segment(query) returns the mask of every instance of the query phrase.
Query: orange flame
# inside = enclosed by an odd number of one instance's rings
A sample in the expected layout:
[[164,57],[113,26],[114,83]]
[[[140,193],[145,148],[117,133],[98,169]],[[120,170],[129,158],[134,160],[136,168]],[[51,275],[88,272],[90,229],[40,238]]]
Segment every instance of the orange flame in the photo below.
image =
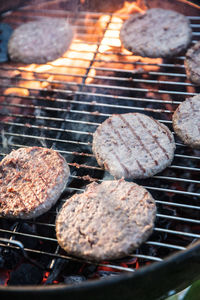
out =
[[[140,1],[132,3],[125,1],[124,6],[119,10],[115,12],[116,16],[113,16],[111,19],[100,46],[99,51],[102,55],[97,56],[98,59],[104,61],[114,61],[119,63],[110,63],[108,66],[111,68],[116,68],[121,69],[119,68],[130,70],[136,69],[137,67],[129,64],[121,64],[120,61],[123,62],[133,63],[139,61],[148,64],[142,67],[138,67],[140,71],[150,71],[157,70],[159,67],[156,65],[162,63],[162,58],[156,58],[156,59],[138,56],[132,55],[132,52],[129,51],[122,47],[120,39],[120,31],[123,24],[123,16],[117,16],[119,15],[135,13],[140,12],[145,12],[146,8],[144,1]],[[105,23],[109,21],[110,15],[102,15],[99,20],[102,27],[106,27]],[[103,55],[108,51],[112,51],[114,55]],[[116,53],[117,50],[120,54],[120,58],[118,56]]]
[[[92,82],[96,74],[98,67],[117,69],[125,69],[131,71],[141,72],[158,69],[157,64],[161,63],[163,59],[153,59],[132,55],[131,52],[122,47],[120,39],[120,30],[124,21],[124,14],[130,14],[139,12],[143,12],[147,9],[144,1],[138,0],[131,3],[125,0],[124,6],[115,12],[112,17],[109,15],[101,15],[95,27],[91,30],[91,26],[88,30],[89,35],[93,36],[93,30],[97,36],[104,34],[98,49],[98,41],[93,39],[88,42],[80,39],[74,38],[68,51],[61,57],[53,61],[46,64],[32,64],[18,67],[21,71],[21,78],[18,85],[28,91],[29,88],[34,89],[48,88],[61,87],[61,84],[65,84],[69,83],[71,89],[73,90],[77,88],[76,83],[81,83],[83,79],[83,76],[86,76],[86,85]],[[133,64],[139,60],[145,64],[144,66]],[[10,88],[4,92],[6,93],[10,93]],[[91,62],[95,57],[95,59],[91,67]],[[16,89],[15,93],[19,93]]]
[[15,94],[23,96],[27,96],[29,95],[29,91],[27,89],[17,88],[8,88],[4,91],[4,95],[10,95]]

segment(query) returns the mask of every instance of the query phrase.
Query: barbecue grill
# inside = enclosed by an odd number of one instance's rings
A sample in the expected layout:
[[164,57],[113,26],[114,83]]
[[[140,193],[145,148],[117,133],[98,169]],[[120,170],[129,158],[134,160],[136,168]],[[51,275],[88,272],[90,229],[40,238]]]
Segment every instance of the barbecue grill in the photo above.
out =
[[87,184],[93,181],[112,179],[110,175],[99,167],[91,151],[92,134],[105,119],[115,113],[140,112],[153,117],[169,127],[172,131],[172,113],[183,100],[200,92],[200,88],[193,85],[186,77],[184,66],[184,53],[176,57],[168,59],[152,59],[135,56],[121,46],[119,39],[119,31],[123,21],[127,19],[130,12],[134,13],[155,6],[170,8],[186,14],[190,21],[193,34],[192,44],[200,39],[200,27],[199,6],[185,1],[152,1],[136,3],[117,1],[102,1],[100,7],[92,1],[30,1],[24,5],[21,0],[17,2],[9,1],[1,14],[1,35],[10,34],[11,28],[15,28],[25,22],[46,17],[66,17],[73,26],[75,31],[74,38],[69,50],[61,58],[43,65],[14,63],[7,61],[5,53],[1,53],[0,76],[0,117],[1,139],[0,151],[1,159],[13,149],[30,146],[42,146],[54,149],[62,154],[69,163],[71,174],[67,187],[56,205],[46,214],[34,220],[10,220],[2,218],[0,222],[0,292],[2,296],[12,295],[18,299],[25,295],[33,299],[40,296],[44,298],[57,296],[70,299],[111,299],[153,299],[166,296],[170,291],[182,289],[200,276],[200,235],[199,204],[200,188],[199,174],[200,170],[200,152],[186,147],[175,135],[176,145],[175,157],[171,166],[159,174],[149,179],[135,181],[146,187],[156,200],[158,210],[154,232],[148,241],[127,258],[114,261],[103,261],[97,264],[69,256],[59,247],[55,235],[55,221],[56,215],[62,205],[72,194],[82,192]]

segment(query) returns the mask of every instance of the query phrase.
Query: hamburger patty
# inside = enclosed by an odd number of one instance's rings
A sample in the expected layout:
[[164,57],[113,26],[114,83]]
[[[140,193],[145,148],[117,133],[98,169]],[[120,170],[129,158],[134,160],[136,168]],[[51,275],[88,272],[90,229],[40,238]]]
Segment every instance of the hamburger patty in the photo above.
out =
[[181,139],[184,143],[194,148],[200,148],[200,95],[196,95],[196,96],[189,98],[188,98],[180,104],[176,110],[173,115],[173,127],[175,132]]
[[186,70],[187,77],[194,83],[200,85],[200,42],[198,42],[186,52],[186,57],[184,62]]
[[119,258],[129,254],[149,237],[152,232],[154,224],[156,212],[156,206],[154,200],[148,191],[141,186],[131,182],[127,182],[122,180],[105,181],[100,184],[94,183],[89,184],[83,194],[76,194],[67,200],[57,217],[56,224],[56,233],[59,245],[68,253],[83,258],[96,261]]
[[29,63],[45,63],[56,59],[63,55],[68,48],[71,42],[73,34],[71,26],[68,23],[66,19],[60,18],[44,18],[44,19],[37,21],[30,22],[23,24],[16,28],[12,34],[8,44],[8,52],[11,60],[18,62]]
[[143,13],[138,13],[131,16],[123,25],[121,29],[120,36],[122,42],[125,48],[126,48],[130,51],[134,52],[135,55],[145,56],[154,58],[159,57],[171,57],[179,53],[187,48],[191,40],[192,33],[188,19],[183,15],[174,11],[158,8],[152,8]]
[[175,146],[173,135],[167,127],[154,119],[143,114],[137,113],[126,113],[128,114],[114,115],[104,121],[97,129],[93,136],[93,143],[92,148],[97,160],[98,164],[103,167],[108,171],[116,178],[122,178],[122,177],[131,179],[138,178],[145,178],[150,177],[166,168],[173,161]]
[[14,150],[3,159],[0,164],[0,215],[11,218],[18,218],[27,219],[34,218],[48,211],[56,202],[64,189],[70,173],[69,168],[66,161],[60,154],[53,150],[39,147],[30,147],[26,148],[19,148],[18,150]]

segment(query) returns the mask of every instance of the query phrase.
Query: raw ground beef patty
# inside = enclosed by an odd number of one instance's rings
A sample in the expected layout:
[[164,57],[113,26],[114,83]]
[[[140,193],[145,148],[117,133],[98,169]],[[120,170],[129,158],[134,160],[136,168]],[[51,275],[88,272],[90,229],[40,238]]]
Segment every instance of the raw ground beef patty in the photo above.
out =
[[159,57],[171,57],[179,53],[187,48],[190,43],[192,36],[192,32],[190,26],[189,20],[185,16],[181,14],[171,10],[167,10],[159,8],[152,8],[143,13],[138,13],[133,15],[126,21],[124,23],[121,29],[120,36],[122,42],[125,48],[132,52],[136,55],[145,56],[154,58]]
[[3,159],[0,164],[0,216],[3,216],[11,218],[18,218],[27,219],[34,218],[46,212],[55,204],[65,187],[69,176],[69,168],[67,163],[64,158],[57,152],[53,150],[40,147],[30,147],[26,148],[19,148],[18,150],[14,150]]
[[166,126],[154,119],[143,114],[137,113],[129,113],[125,114],[113,115],[107,119],[98,127],[93,136],[93,141],[92,150],[96,157],[98,164],[103,167],[118,179],[123,177],[129,179],[150,177],[161,171],[171,164],[174,156],[175,144],[173,136],[170,130]]
[[84,193],[74,195],[66,201],[57,217],[56,224],[56,233],[59,245],[69,254],[87,259],[96,261],[119,258],[128,255],[149,237],[153,230],[156,212],[156,206],[154,200],[148,191],[141,186],[134,183],[126,181],[122,180],[105,181],[100,184],[92,183],[88,185]]
[[198,85],[200,85],[200,42],[197,42],[193,47],[189,48],[187,52],[186,53],[186,57],[184,62],[187,76],[189,80]]
[[25,63],[45,63],[56,59],[63,55],[65,51],[67,51],[72,39],[73,33],[71,26],[68,23],[66,19],[60,18],[45,18],[40,20],[36,21],[25,23],[16,28],[12,34],[8,44],[8,52],[11,60],[13,61]]
[[173,115],[173,127],[176,134],[180,137],[183,142],[191,147],[200,149],[200,95],[196,95],[196,96],[189,98],[188,98],[180,104],[176,110]]

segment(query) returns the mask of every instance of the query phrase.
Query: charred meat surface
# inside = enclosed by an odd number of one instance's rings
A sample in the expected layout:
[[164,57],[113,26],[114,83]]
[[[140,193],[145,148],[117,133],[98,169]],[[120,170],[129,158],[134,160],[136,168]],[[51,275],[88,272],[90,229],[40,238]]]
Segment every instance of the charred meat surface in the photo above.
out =
[[18,218],[27,219],[34,218],[46,212],[55,204],[65,187],[69,174],[69,168],[66,161],[60,154],[53,150],[39,147],[30,147],[26,148],[19,148],[18,150],[14,150],[3,159],[0,164],[0,215],[12,218]]

